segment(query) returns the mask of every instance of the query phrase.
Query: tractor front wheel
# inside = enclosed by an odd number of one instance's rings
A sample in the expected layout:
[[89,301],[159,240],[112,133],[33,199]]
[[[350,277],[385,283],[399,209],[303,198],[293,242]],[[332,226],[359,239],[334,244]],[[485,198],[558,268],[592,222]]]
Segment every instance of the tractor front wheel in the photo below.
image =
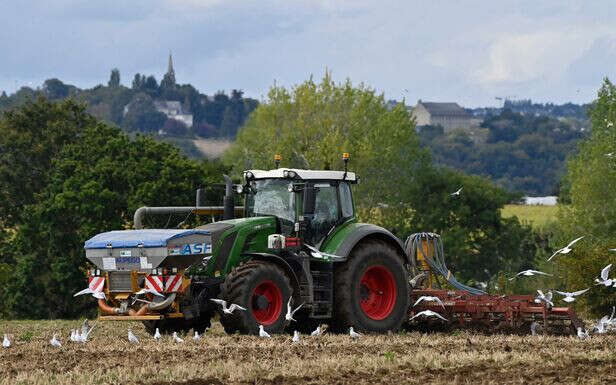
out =
[[409,304],[409,288],[406,278],[405,269],[396,251],[387,244],[379,242],[366,242],[358,246],[351,254],[350,259],[337,267],[335,271],[335,290],[334,294],[335,310],[335,328],[342,332],[353,326],[355,330],[367,332],[385,332],[398,329],[406,318]]
[[286,305],[292,294],[290,282],[284,271],[274,264],[261,261],[250,261],[237,267],[226,278],[222,288],[222,296],[229,304],[234,303],[246,308],[246,311],[237,310],[232,314],[221,314],[221,322],[227,334],[236,332],[254,334],[258,333],[259,325],[263,325],[265,330],[272,333],[280,333],[284,331],[285,323]]

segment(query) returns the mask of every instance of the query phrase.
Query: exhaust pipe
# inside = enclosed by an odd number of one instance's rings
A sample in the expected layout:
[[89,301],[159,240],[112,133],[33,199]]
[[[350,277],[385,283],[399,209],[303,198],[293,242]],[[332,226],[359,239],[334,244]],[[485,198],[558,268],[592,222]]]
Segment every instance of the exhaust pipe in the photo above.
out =
[[233,191],[233,186],[231,178],[227,174],[223,174],[225,181],[225,193],[223,205],[224,205],[223,220],[232,219],[234,218],[234,205],[233,194],[232,189]]

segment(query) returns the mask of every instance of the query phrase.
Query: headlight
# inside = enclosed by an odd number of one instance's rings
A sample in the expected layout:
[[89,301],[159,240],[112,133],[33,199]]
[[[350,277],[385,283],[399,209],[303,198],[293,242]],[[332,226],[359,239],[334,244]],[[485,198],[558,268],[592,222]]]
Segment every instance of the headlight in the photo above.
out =
[[241,185],[237,185],[236,188],[236,193],[238,194],[242,194],[244,190],[243,186]]
[[245,174],[245,178],[246,180],[250,180],[254,179],[254,174],[252,172],[248,171]]

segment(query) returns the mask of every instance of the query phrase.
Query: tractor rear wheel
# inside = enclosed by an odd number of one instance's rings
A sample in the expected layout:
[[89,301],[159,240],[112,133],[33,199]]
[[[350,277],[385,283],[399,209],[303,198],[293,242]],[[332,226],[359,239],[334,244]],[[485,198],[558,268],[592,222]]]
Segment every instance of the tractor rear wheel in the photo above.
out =
[[292,290],[289,279],[283,270],[271,263],[260,261],[250,261],[235,268],[227,277],[222,287],[222,296],[229,304],[234,303],[246,308],[246,311],[237,310],[232,314],[221,313],[221,322],[226,332],[231,333],[238,332],[242,333],[257,334],[259,330],[259,325],[263,325],[266,331],[272,333],[280,333],[284,331],[285,325],[286,304],[292,295]]
[[342,332],[353,326],[355,330],[367,332],[385,332],[398,329],[406,318],[409,304],[409,289],[404,266],[398,254],[391,246],[381,242],[366,242],[358,246],[351,254],[349,260],[336,267],[334,281],[335,329]]

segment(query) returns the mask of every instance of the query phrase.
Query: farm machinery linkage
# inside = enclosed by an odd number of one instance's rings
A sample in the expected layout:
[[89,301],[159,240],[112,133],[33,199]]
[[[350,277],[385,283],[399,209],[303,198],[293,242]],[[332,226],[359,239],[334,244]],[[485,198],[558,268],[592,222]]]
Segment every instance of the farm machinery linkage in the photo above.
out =
[[[537,320],[552,328],[561,325],[575,327],[582,324],[572,310],[536,304],[531,296],[494,296],[459,283],[445,265],[440,236],[429,233],[412,234],[404,243],[385,228],[357,222],[351,188],[359,180],[354,173],[347,170],[348,154],[343,154],[344,171],[326,171],[283,168],[244,171],[242,184],[234,185],[226,175],[223,206],[202,206],[202,189],[198,190],[195,207],[142,207],[135,212],[134,230],[111,231],[99,234],[85,242],[86,257],[92,265],[88,272],[88,288],[78,294],[91,294],[98,300],[100,320],[140,320],[152,334],[157,328],[163,333],[192,329],[201,332],[210,326],[210,321],[217,312],[226,332],[257,333],[260,324],[269,332],[278,333],[286,331],[289,325],[285,318],[287,304],[301,305],[292,328],[305,332],[322,323],[327,323],[335,331],[347,330],[352,325],[357,331],[381,333],[398,329],[419,311],[429,309],[442,313],[450,325],[486,325],[490,327],[517,326]],[[191,229],[142,229],[145,215],[192,214],[223,219]],[[212,299],[222,299],[242,306],[247,310],[224,313]],[[432,289],[437,277],[443,277],[455,290]],[[438,297],[444,303],[426,302],[412,306],[418,297],[423,295]],[[237,200],[243,200],[244,207],[234,206]],[[422,321],[422,325],[430,325],[431,321]]]

